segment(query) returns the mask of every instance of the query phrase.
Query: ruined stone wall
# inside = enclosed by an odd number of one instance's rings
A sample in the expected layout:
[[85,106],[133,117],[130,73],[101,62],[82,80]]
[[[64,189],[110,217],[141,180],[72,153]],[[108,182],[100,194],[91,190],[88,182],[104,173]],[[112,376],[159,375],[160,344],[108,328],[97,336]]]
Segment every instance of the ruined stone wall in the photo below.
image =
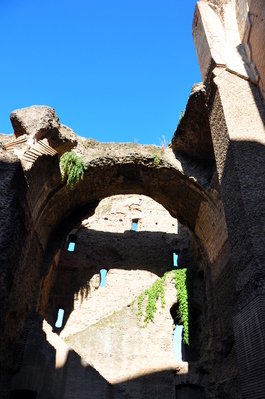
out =
[[[4,244],[7,235],[9,239],[5,259],[13,259],[7,264],[7,274],[11,271],[12,279],[4,282],[6,290],[5,306],[1,314],[5,331],[3,349],[3,364],[10,364],[10,369],[2,368],[6,386],[0,390],[3,398],[10,398],[10,375],[15,373],[11,388],[29,388],[48,398],[52,386],[54,397],[71,397],[77,389],[95,392],[95,397],[101,395],[117,397],[132,390],[134,396],[147,397],[184,394],[187,387],[191,396],[196,389],[198,398],[240,398],[232,321],[238,306],[238,297],[234,282],[244,282],[249,273],[233,273],[243,266],[239,254],[241,241],[247,244],[261,229],[256,216],[262,207],[262,190],[251,191],[251,177],[262,177],[262,163],[253,175],[249,162],[244,162],[244,173],[236,175],[233,166],[226,174],[222,174],[226,161],[226,132],[223,114],[227,105],[240,107],[240,96],[234,89],[229,70],[224,68],[221,76],[195,88],[188,102],[189,106],[177,129],[170,149],[126,143],[102,143],[76,136],[72,131],[61,124],[54,110],[48,107],[34,107],[13,112],[12,117],[15,134],[3,141],[1,156],[7,171],[13,176],[11,191],[2,191],[3,200],[7,192],[9,218],[4,226],[6,233],[0,237]],[[167,344],[159,348],[152,329],[142,334],[149,338],[147,348],[163,352],[169,361],[170,370],[160,369],[158,357],[153,357],[155,372],[145,356],[141,375],[136,374],[136,362],[131,360],[119,371],[120,359],[127,358],[127,345],[109,347],[112,356],[103,356],[105,370],[115,352],[113,368],[122,381],[116,381],[108,368],[105,380],[89,364],[95,359],[96,367],[101,368],[101,355],[84,345],[91,336],[91,349],[99,344],[97,330],[102,335],[117,335],[119,343],[126,342],[120,331],[121,322],[139,328],[129,306],[135,293],[131,290],[131,279],[135,280],[136,291],[140,292],[146,279],[150,282],[172,266],[172,252],[175,248],[181,251],[180,265],[195,265],[194,290],[191,302],[193,319],[190,347],[184,347],[184,358],[188,363],[188,370],[182,367],[175,375],[168,353],[172,345],[172,316],[165,317],[162,324],[170,328],[170,344],[166,330],[160,329],[162,338]],[[152,233],[146,231],[146,224],[139,211],[141,202],[126,203],[126,211],[117,216],[121,209],[113,204],[116,224],[124,229],[117,232],[98,231],[94,226],[83,226],[76,231],[76,250],[73,255],[67,252],[65,239],[73,229],[77,229],[83,219],[91,216],[100,201],[115,194],[145,194],[157,201],[190,229],[192,247],[179,246],[176,230],[160,233],[162,216],[152,219]],[[57,155],[73,147],[77,154],[82,154],[86,167],[84,178],[71,188],[61,177]],[[58,330],[53,331],[58,306],[66,309],[62,333],[77,352],[57,336]],[[223,91],[227,84],[239,98],[221,102],[215,90],[216,85]],[[106,214],[113,208],[107,205],[96,218],[96,225],[112,225],[112,217]],[[244,210],[241,206],[234,213],[234,203],[241,191],[247,189],[250,200]],[[10,243],[18,241],[12,223],[13,214],[21,217],[22,221],[18,236],[24,237],[14,249]],[[229,122],[228,126],[234,134],[249,131],[240,125],[246,121],[239,112],[237,123]],[[108,271],[106,288],[99,288],[99,270],[107,265]],[[245,337],[242,319],[238,313],[236,320],[238,343]],[[260,202],[255,217],[248,222],[243,211]],[[128,333],[138,356],[142,355],[143,348],[130,329]],[[245,284],[247,296],[241,294],[240,299],[251,300],[251,295],[256,292],[256,286]],[[131,232],[132,218],[138,219],[143,231]],[[248,150],[237,153],[236,170],[241,167],[240,156],[247,157]],[[255,283],[255,273],[261,270],[250,263],[249,271]],[[240,93],[244,93],[247,79],[233,74],[234,78],[244,80]],[[239,262],[231,267],[230,244],[233,254]],[[124,293],[114,288],[122,281],[126,289]],[[239,235],[241,225],[248,227],[246,235]],[[230,229],[230,243],[227,235],[226,220]],[[224,210],[219,182],[225,198]],[[59,252],[63,244],[60,263],[58,264]],[[131,371],[134,377],[125,381]],[[262,252],[262,240],[257,247]],[[43,329],[43,317],[48,321]],[[248,114],[251,118],[252,100]],[[114,291],[113,302],[108,300]],[[220,70],[216,67],[214,79]],[[22,337],[24,342],[16,349]],[[250,178],[243,178],[245,171]],[[54,386],[57,379],[61,385]],[[191,147],[196,142],[196,151]],[[97,307],[102,301],[105,306]],[[170,290],[172,283],[167,281]],[[88,329],[90,334],[82,333]],[[116,383],[111,385],[107,379]],[[126,260],[127,269],[123,269]]]
[[[59,264],[49,298],[41,293],[39,310],[54,327],[58,307],[65,308],[65,317],[62,329],[58,330],[60,337],[88,364],[97,370],[106,381],[118,387],[120,392],[131,398],[151,398],[155,390],[159,396],[173,399],[175,395],[175,373],[179,370],[186,370],[187,364],[174,360],[173,339],[174,321],[170,312],[172,305],[177,302],[176,290],[172,276],[168,276],[165,282],[165,307],[162,308],[160,298],[154,320],[142,329],[137,318],[137,296],[151,285],[166,272],[173,269],[173,251],[184,251],[180,262],[183,266],[192,267],[192,254],[187,252],[191,250],[189,232],[182,227],[179,232],[177,220],[171,217],[163,207],[146,196],[114,196],[101,201],[94,215],[83,222],[79,229],[72,232],[76,235],[75,252],[67,251],[68,239],[61,251]],[[45,330],[49,341],[58,352],[63,344],[55,345],[52,333],[46,325]],[[100,279],[99,272],[103,267],[108,270],[104,287],[99,287]],[[143,393],[141,379],[145,374],[148,384]],[[132,220],[137,220],[137,231],[132,231]],[[49,284],[50,276],[47,276],[43,284],[43,289]],[[165,387],[165,375],[168,382]],[[48,300],[49,306],[44,302]]]
[[[29,208],[25,222],[26,230],[25,245],[18,250],[19,263],[15,264],[15,279],[9,292],[6,331],[16,331],[11,343],[21,336],[25,341],[17,353],[9,347],[5,358],[20,358],[19,367],[11,370],[14,374],[12,389],[30,387],[47,398],[49,386],[58,378],[61,382],[60,388],[55,388],[54,395],[60,396],[62,387],[66,396],[75,390],[70,370],[80,370],[79,383],[87,390],[89,385],[83,385],[83,376],[92,373],[91,366],[63,342],[62,349],[54,348],[52,342],[57,340],[49,326],[42,331],[42,317],[46,318],[50,326],[54,326],[58,307],[65,306],[65,328],[61,334],[67,331],[68,319],[73,327],[73,333],[79,334],[78,327],[91,328],[96,325],[100,331],[106,331],[106,326],[100,325],[102,313],[98,309],[95,298],[100,301],[103,297],[101,288],[97,288],[99,269],[108,263],[110,269],[107,278],[115,287],[119,268],[118,280],[123,279],[127,285],[124,318],[131,324],[131,312],[125,313],[133,295],[126,274],[134,275],[136,264],[139,275],[136,279],[139,292],[145,272],[152,283],[154,275],[161,276],[172,264],[172,249],[181,250],[180,266],[195,264],[194,292],[192,300],[194,327],[191,332],[191,347],[184,347],[184,359],[189,362],[188,370],[183,368],[176,374],[171,367],[169,372],[159,369],[157,357],[154,362],[159,371],[150,372],[149,362],[144,362],[149,372],[128,380],[127,387],[135,385],[135,395],[144,394],[143,385],[149,387],[146,395],[154,396],[159,386],[164,391],[168,385],[179,391],[192,384],[209,397],[216,397],[216,393],[237,397],[237,371],[233,337],[231,329],[236,300],[234,296],[234,282],[229,263],[230,255],[223,209],[212,156],[208,124],[205,129],[206,151],[199,145],[199,156],[194,159],[189,151],[185,154],[184,140],[179,151],[177,144],[172,148],[164,149],[153,146],[143,146],[127,143],[100,143],[75,136],[76,151],[83,156],[87,166],[83,180],[71,189],[61,178],[57,156],[42,136],[38,141],[27,135],[5,141],[5,154],[16,154],[20,157],[22,168],[21,181],[26,182],[25,202]],[[52,288],[58,270],[56,257],[67,236],[82,220],[93,212],[101,198],[120,193],[148,195],[159,202],[190,229],[193,238],[191,248],[186,248],[179,229],[177,242],[175,226],[161,234],[161,224],[165,217],[152,218],[152,233],[146,231],[147,225],[139,210],[141,203],[127,203],[126,218],[122,216],[115,219],[118,226],[123,226],[124,232],[98,231],[94,228],[84,226],[78,230],[75,269],[72,271],[71,255],[63,248],[60,258],[66,269],[58,277],[59,284]],[[57,138],[55,130],[49,131],[50,122],[53,112],[45,106],[47,114],[47,129],[46,136],[55,135],[50,142],[60,151],[60,139],[64,149],[67,144],[73,145],[72,134]],[[87,306],[92,291],[94,304],[90,316],[95,324],[91,325],[79,321],[75,307],[79,302],[82,311],[90,313]],[[188,112],[183,118],[182,131],[183,138],[199,134],[195,121],[186,121],[193,116]],[[105,223],[111,226],[112,222],[105,213],[111,209],[108,205],[97,218],[97,224]],[[193,92],[192,101],[200,100],[195,119],[200,115],[199,108],[203,107],[204,89],[199,88],[200,92],[198,96]],[[170,327],[170,343],[162,348],[166,354],[172,346],[172,324],[171,316],[163,322]],[[139,228],[144,229],[135,233],[131,231],[132,218],[139,219]],[[28,119],[33,112],[35,124],[37,120],[38,106],[26,111]],[[109,383],[105,378],[94,384],[110,389]],[[109,319],[107,330],[120,323],[117,315],[117,320]],[[84,249],[87,238],[91,244],[89,250],[78,251],[79,243]],[[124,258],[127,259],[127,271],[121,273]],[[111,312],[122,299],[118,296]],[[86,356],[98,358],[93,351]],[[211,162],[206,162],[207,154],[211,154]],[[105,319],[112,316],[110,312],[103,315]],[[118,389],[125,380],[114,385]],[[33,374],[32,364],[38,364]],[[115,215],[120,210],[114,205]],[[41,130],[46,119],[42,117]],[[128,247],[132,255],[127,258]],[[154,153],[160,162],[155,162]],[[137,245],[136,236],[142,246]],[[108,297],[103,299],[109,305]],[[202,115],[205,121],[205,108]],[[139,346],[137,354],[143,349]],[[124,372],[129,373],[127,365]],[[35,380],[40,382],[36,388]],[[157,342],[151,342],[156,348]],[[153,331],[148,335],[153,338]]]
[[256,76],[256,80],[259,86],[260,91],[264,101],[265,101],[265,46],[264,42],[265,30],[265,11],[264,2],[261,0],[250,1],[236,0],[236,15],[240,37],[248,55],[248,59]]
[[[177,223],[159,204],[144,196],[118,196],[106,199],[101,202],[93,216],[83,222],[81,227],[73,232],[76,236],[76,245],[74,253],[67,251],[68,239],[62,249],[54,287],[48,300],[49,306],[45,305],[47,297],[43,296],[38,309],[54,327],[58,308],[62,306],[65,310],[65,321],[62,329],[57,331],[62,339],[86,362],[95,368],[107,381],[132,398],[151,397],[155,390],[165,397],[174,397],[175,390],[192,383],[208,398],[230,394],[233,398],[238,397],[238,386],[232,325],[232,319],[236,305],[234,281],[231,269],[228,244],[216,257],[216,263],[210,266],[203,258],[195,242],[191,243],[191,237],[187,229]],[[193,291],[191,299],[192,325],[190,331],[190,346],[183,345],[183,359],[188,362],[180,363],[175,360],[173,354],[173,320],[169,310],[177,300],[175,289],[170,277],[166,281],[166,305],[163,310],[158,303],[158,311],[153,322],[143,329],[139,327],[136,316],[137,305],[132,306],[133,299],[165,272],[172,269],[172,253],[175,249],[180,251],[179,266],[193,268]],[[108,268],[105,288],[99,287],[100,280],[99,273],[100,268]],[[138,220],[138,231],[132,231],[132,220]],[[143,394],[142,383],[144,374],[148,386]],[[51,343],[51,332],[45,327],[48,339]],[[43,283],[43,289],[49,282],[49,275]],[[210,385],[210,381],[215,381],[214,390]],[[167,388],[163,387],[165,377],[167,382]],[[42,307],[49,311],[45,315]]]
[[[210,64],[210,51],[216,64],[227,68],[233,73],[243,77],[258,86],[264,102],[265,100],[265,55],[264,39],[265,31],[265,9],[263,0],[216,0],[202,1],[197,2],[197,9],[200,10],[200,17],[197,12],[195,15],[193,29],[196,34],[194,34],[196,49],[203,79],[205,78],[207,70]],[[202,17],[206,22],[207,27],[205,32],[201,31],[199,20]]]
[[[206,101],[219,181],[223,200],[232,260],[231,264],[235,280],[237,296],[237,312],[234,317],[234,333],[240,378],[241,392],[243,398],[262,398],[265,387],[264,383],[265,353],[256,349],[264,346],[264,236],[263,232],[265,211],[264,206],[265,183],[264,178],[264,155],[265,119],[263,78],[264,64],[264,1],[201,1],[197,3],[194,19],[193,32],[201,71],[206,87]],[[258,333],[253,340],[254,331]]]

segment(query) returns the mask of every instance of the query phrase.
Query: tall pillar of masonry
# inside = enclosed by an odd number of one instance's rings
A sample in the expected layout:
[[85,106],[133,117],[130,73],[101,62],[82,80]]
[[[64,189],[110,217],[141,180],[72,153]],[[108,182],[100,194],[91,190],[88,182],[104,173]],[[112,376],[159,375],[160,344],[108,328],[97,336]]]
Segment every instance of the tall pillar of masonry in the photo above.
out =
[[[246,0],[217,1],[213,0],[211,4],[205,1],[199,1],[196,6],[193,23],[193,35],[202,77],[206,86],[208,111],[217,169],[223,200],[232,258],[232,262],[238,296],[238,311],[234,318],[234,333],[242,397],[255,399],[264,397],[265,387],[265,126],[265,110],[263,94],[262,75],[263,71],[258,71],[257,67],[261,54],[265,54],[265,45],[264,40],[257,42],[264,26],[255,21],[265,21],[265,4],[261,1],[250,2]],[[251,35],[251,30],[256,29],[256,33]],[[248,7],[255,7],[255,12]],[[257,62],[252,58],[256,56]]]

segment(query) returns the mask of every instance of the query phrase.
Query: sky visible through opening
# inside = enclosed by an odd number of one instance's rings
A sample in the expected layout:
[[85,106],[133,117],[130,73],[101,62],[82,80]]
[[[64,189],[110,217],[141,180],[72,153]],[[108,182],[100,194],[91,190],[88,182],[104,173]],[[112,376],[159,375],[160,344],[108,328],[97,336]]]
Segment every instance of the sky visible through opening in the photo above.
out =
[[105,286],[107,271],[107,269],[101,269],[100,272],[100,287],[104,287]]
[[73,242],[69,242],[68,247],[68,251],[70,252],[74,252],[75,247],[75,243]]
[[[173,341],[174,355],[176,360],[180,361],[184,360],[182,358],[182,345],[183,329],[183,325],[176,325],[174,330]],[[178,260],[179,256],[178,252],[173,252],[173,266],[177,268],[178,266],[179,258]]]
[[65,310],[61,308],[58,310],[57,319],[55,323],[55,327],[57,328],[61,328],[63,323],[64,311]]
[[1,63],[0,68],[1,84],[0,123],[0,132],[7,133],[14,132],[9,119],[10,112],[15,109],[35,105],[49,105],[55,109],[62,123],[72,128],[77,134],[101,141],[123,141],[154,144],[159,145],[164,135],[167,142],[171,139],[178,122],[181,111],[185,109],[186,103],[193,84],[201,80],[192,34],[192,22],[196,1],[159,0],[77,0],[38,1],[30,0],[0,0]]

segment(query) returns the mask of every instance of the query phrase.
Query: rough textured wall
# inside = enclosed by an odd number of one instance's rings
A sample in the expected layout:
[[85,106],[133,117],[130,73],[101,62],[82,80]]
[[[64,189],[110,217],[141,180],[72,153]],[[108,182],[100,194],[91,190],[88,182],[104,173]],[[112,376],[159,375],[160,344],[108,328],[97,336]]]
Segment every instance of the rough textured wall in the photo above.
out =
[[[86,317],[87,323],[84,327],[99,320],[99,318],[111,314],[115,310],[131,303],[133,296],[138,295],[158,277],[162,277],[165,272],[172,269],[173,261],[173,252],[188,244],[177,238],[178,223],[162,206],[149,198],[142,196],[114,196],[101,201],[94,215],[88,219],[84,220],[80,228],[75,233],[76,237],[75,252],[67,252],[68,240],[64,245],[61,251],[59,265],[53,293],[49,300],[53,301],[50,311],[54,320],[54,310],[62,303],[68,304],[69,309],[85,307],[90,312]],[[106,281],[106,286],[104,290],[98,289],[100,280],[99,271],[104,268],[108,270]],[[80,329],[79,315],[72,312],[69,320],[75,318]],[[137,218],[138,222],[137,231],[132,231],[132,221]],[[64,336],[69,327],[68,322],[63,332]],[[105,306],[98,306],[102,299],[102,303],[107,302]],[[111,302],[106,301],[109,295],[111,298]],[[66,321],[68,316],[66,311]]]
[[247,53],[249,61],[255,74],[264,102],[265,100],[265,47],[264,43],[265,29],[265,8],[264,1],[260,0],[250,1],[236,0],[236,14],[241,41],[243,43]]
[[[178,222],[160,205],[146,196],[112,196],[101,201],[94,215],[84,221],[78,230],[73,231],[76,237],[75,252],[67,252],[68,240],[62,248],[58,267],[49,299],[42,294],[38,310],[43,313],[42,308],[48,309],[46,316],[53,326],[57,315],[57,309],[62,306],[65,310],[65,317],[63,327],[59,332],[61,337],[86,362],[98,371],[109,383],[117,385],[119,390],[131,398],[148,398],[153,396],[153,386],[155,382],[157,395],[173,399],[175,395],[175,382],[174,375],[177,370],[187,370],[187,366],[175,360],[173,350],[173,335],[174,321],[170,312],[172,305],[177,302],[176,290],[170,274],[165,281],[165,307],[162,308],[160,298],[154,321],[141,329],[137,319],[137,301],[132,305],[133,300],[167,271],[173,269],[173,250],[184,250],[180,263],[184,266],[192,267],[192,254],[185,255],[185,251],[190,250],[190,239],[187,229],[182,228],[182,233],[178,231]],[[103,268],[108,270],[105,287],[99,287],[100,279],[99,271]],[[149,386],[143,391],[141,378],[145,375]],[[132,220],[138,220],[137,231],[132,231]],[[50,284],[48,275],[43,283],[43,289]],[[164,383],[165,375],[167,380],[171,381],[169,385]],[[48,299],[49,306],[44,304]],[[85,390],[81,395],[87,395]],[[52,333],[48,334],[48,340]]]
[[[59,305],[60,297],[55,295],[55,301],[50,303],[48,296],[57,268],[55,258],[67,235],[87,217],[93,213],[100,200],[114,194],[145,194],[159,202],[173,215],[189,228],[195,239],[191,257],[199,267],[194,284],[196,288],[192,304],[195,327],[192,331],[191,348],[184,348],[185,359],[189,361],[189,370],[166,378],[166,370],[151,374],[154,381],[160,376],[171,385],[173,379],[177,391],[183,394],[183,385],[192,384],[197,386],[200,396],[203,390],[210,397],[215,397],[219,389],[222,395],[235,396],[237,378],[231,322],[236,301],[234,297],[233,278],[229,264],[230,256],[222,200],[212,164],[203,161],[206,153],[202,153],[202,158],[194,159],[192,154],[185,150],[184,141],[179,151],[176,142],[174,150],[150,146],[142,146],[129,143],[102,143],[78,137],[59,124],[54,111],[48,107],[33,107],[28,110],[18,110],[12,114],[16,135],[5,138],[3,148],[4,154],[17,154],[23,167],[21,181],[27,181],[25,203],[29,205],[25,220],[26,232],[26,245],[17,249],[18,262],[15,266],[15,278],[9,293],[8,307],[6,312],[7,330],[15,332],[14,337],[6,336],[12,344],[21,335],[25,326],[24,344],[19,351],[20,367],[27,364],[27,369],[21,382],[20,372],[15,374],[13,388],[19,382],[25,388],[27,380],[31,387],[33,375],[39,380],[47,372],[52,380],[56,374],[57,354],[41,329],[42,321],[35,312],[37,304],[37,294],[40,289],[39,309],[53,326],[56,315],[55,307]],[[77,154],[82,154],[87,167],[83,179],[72,188],[62,181],[56,152],[74,147]],[[67,300],[66,321],[74,308],[75,295],[81,290],[84,299],[89,291],[87,282],[91,277],[91,269],[85,279],[78,273],[65,275],[64,292],[60,299]],[[76,361],[82,362],[81,357],[69,355],[61,371],[65,377]],[[129,380],[134,384],[144,386],[149,382],[154,396],[155,389],[148,375]],[[3,347],[7,348],[5,360],[19,357],[11,345],[7,346],[7,340]],[[117,251],[108,251],[108,259],[118,263]],[[91,266],[99,261],[99,254],[94,253],[94,259],[90,257]],[[194,121],[182,120],[186,127],[195,126]],[[35,374],[32,373],[32,364],[39,364]],[[124,237],[129,238],[133,232],[126,230]],[[106,232],[99,239],[108,242]],[[205,278],[206,292],[200,289]],[[21,136],[19,125],[27,132]],[[163,270],[154,264],[160,276]],[[191,134],[198,135],[200,130],[196,129]],[[148,250],[143,254],[148,262]],[[91,281],[97,286],[98,277]],[[192,118],[192,114],[188,113],[184,118]],[[207,145],[209,149],[209,137],[206,133]],[[148,245],[153,248],[152,237]],[[224,366],[229,360],[229,370]],[[143,265],[142,260],[138,258],[138,264]],[[36,117],[40,111],[41,121]],[[160,232],[155,232],[154,237],[158,236]],[[13,367],[12,372],[20,371]],[[151,261],[158,262],[154,256]],[[145,233],[139,232],[141,238]],[[29,349],[33,342],[33,350]],[[164,243],[162,250],[167,248]]]
[[202,78],[205,79],[207,70],[210,64],[211,57],[216,65],[225,67],[232,72],[250,81],[259,86],[260,92],[265,102],[265,57],[264,37],[265,31],[265,6],[263,0],[237,0],[233,1],[229,0],[202,0],[197,3],[195,15],[193,23],[193,32]]
[[[20,346],[20,335],[13,342],[10,338],[10,333],[6,319],[9,302],[9,294],[13,284],[17,266],[19,262],[20,254],[26,239],[27,230],[24,223],[25,219],[25,193],[27,190],[26,183],[23,177],[23,172],[19,161],[1,148],[0,151],[0,183],[1,187],[0,192],[0,267],[1,289],[0,300],[1,298],[0,326],[1,330],[0,359],[0,370],[5,369],[5,373],[0,373],[0,383],[1,391],[4,396],[6,389],[6,385],[9,386],[13,371],[17,366],[17,359],[9,355],[10,350],[14,347],[17,351]],[[17,331],[12,331],[14,336]],[[17,317],[17,313],[12,316]],[[25,308],[28,304],[24,304]]]
[[[238,386],[232,326],[232,317],[235,312],[236,301],[233,275],[229,261],[229,248],[226,243],[212,267],[199,256],[196,244],[192,248],[188,231],[182,227],[175,233],[177,229],[176,220],[171,218],[160,205],[142,196],[118,197],[103,200],[92,217],[85,221],[75,233],[76,237],[76,248],[74,254],[67,251],[68,241],[62,250],[55,287],[51,292],[47,317],[50,323],[54,325],[58,308],[63,306],[66,312],[65,323],[60,335],[75,351],[98,371],[107,380],[132,397],[148,397],[153,395],[152,387],[155,383],[161,396],[172,397],[174,390],[192,383],[204,391],[208,398],[230,394],[232,398],[237,397]],[[166,282],[166,308],[155,316],[155,322],[140,330],[131,304],[134,297],[172,266],[172,250],[180,250],[180,267],[195,267],[193,278],[193,292],[191,300],[192,322],[190,347],[184,345],[184,360],[189,362],[181,364],[175,361],[173,356],[172,319],[169,310],[176,300],[175,291],[170,280]],[[105,288],[99,288],[99,270],[106,267],[108,271]],[[131,231],[133,219],[138,219],[138,232]],[[142,391],[142,379],[144,375],[149,387]],[[166,391],[162,382],[165,377],[171,381]],[[214,390],[210,385],[210,381],[215,382]],[[206,294],[204,290],[204,280],[206,285]],[[201,279],[204,272],[205,280]]]
[[[258,73],[257,65],[261,66],[264,53],[264,42],[262,32],[264,32],[264,2],[254,1],[222,2],[223,13],[221,17],[219,11],[208,2],[200,1],[197,5],[194,19],[193,32],[202,75],[205,79],[207,106],[218,175],[224,206],[231,252],[232,263],[238,298],[238,307],[234,319],[234,326],[236,349],[240,377],[242,398],[262,398],[265,387],[265,355],[264,351],[257,352],[257,347],[264,347],[264,224],[265,211],[264,206],[264,162],[265,112],[262,97],[262,74]],[[254,340],[250,337],[254,327],[258,334]],[[255,369],[255,375],[251,372]]]
[[174,151],[183,153],[192,158],[197,160],[201,163],[211,167],[214,167],[215,162],[210,129],[207,110],[206,108],[205,87],[202,82],[193,86],[186,107],[184,114],[180,119],[171,141],[169,145]]

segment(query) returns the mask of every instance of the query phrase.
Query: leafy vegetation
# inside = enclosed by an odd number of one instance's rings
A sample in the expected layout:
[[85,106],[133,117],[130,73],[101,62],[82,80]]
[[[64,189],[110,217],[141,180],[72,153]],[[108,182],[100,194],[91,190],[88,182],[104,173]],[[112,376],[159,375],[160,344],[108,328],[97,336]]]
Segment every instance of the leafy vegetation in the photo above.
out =
[[177,298],[179,305],[179,307],[177,315],[181,324],[183,324],[183,342],[189,345],[189,323],[190,319],[189,310],[189,306],[190,276],[190,272],[185,268],[183,269],[179,269],[174,271],[174,275],[175,285],[177,292]]
[[[138,322],[139,326],[144,327],[151,321],[153,321],[154,317],[154,313],[156,312],[157,308],[156,303],[160,296],[161,300],[161,306],[164,307],[165,303],[164,292],[164,288],[163,284],[166,277],[166,272],[163,277],[158,279],[147,289],[140,294],[137,299],[138,308],[137,315]],[[144,314],[143,312],[142,305],[144,300],[147,295],[147,302]]]
[[82,157],[77,155],[75,152],[71,151],[70,152],[66,152],[61,156],[60,161],[60,168],[62,176],[62,180],[63,179],[67,176],[67,184],[70,184],[72,189],[73,188],[74,182],[78,182],[81,179],[83,179],[84,173],[86,166],[84,162]]
[[[164,307],[165,303],[165,292],[164,283],[167,275],[171,274],[174,280],[177,293],[177,300],[179,304],[178,314],[177,315],[181,324],[183,324],[183,342],[189,345],[189,323],[190,319],[189,308],[189,302],[190,280],[191,278],[190,271],[185,268],[165,273],[162,278],[158,278],[151,286],[140,294],[137,299],[137,313],[138,325],[141,327],[145,327],[148,323],[154,319],[154,314],[157,309],[157,302],[160,296],[161,300],[161,306]],[[143,303],[147,296],[147,298],[145,310],[143,310]],[[134,304],[134,300],[132,304]]]
[[153,161],[154,159],[154,163],[157,167],[160,163],[160,160],[157,153],[155,153],[152,155]]

